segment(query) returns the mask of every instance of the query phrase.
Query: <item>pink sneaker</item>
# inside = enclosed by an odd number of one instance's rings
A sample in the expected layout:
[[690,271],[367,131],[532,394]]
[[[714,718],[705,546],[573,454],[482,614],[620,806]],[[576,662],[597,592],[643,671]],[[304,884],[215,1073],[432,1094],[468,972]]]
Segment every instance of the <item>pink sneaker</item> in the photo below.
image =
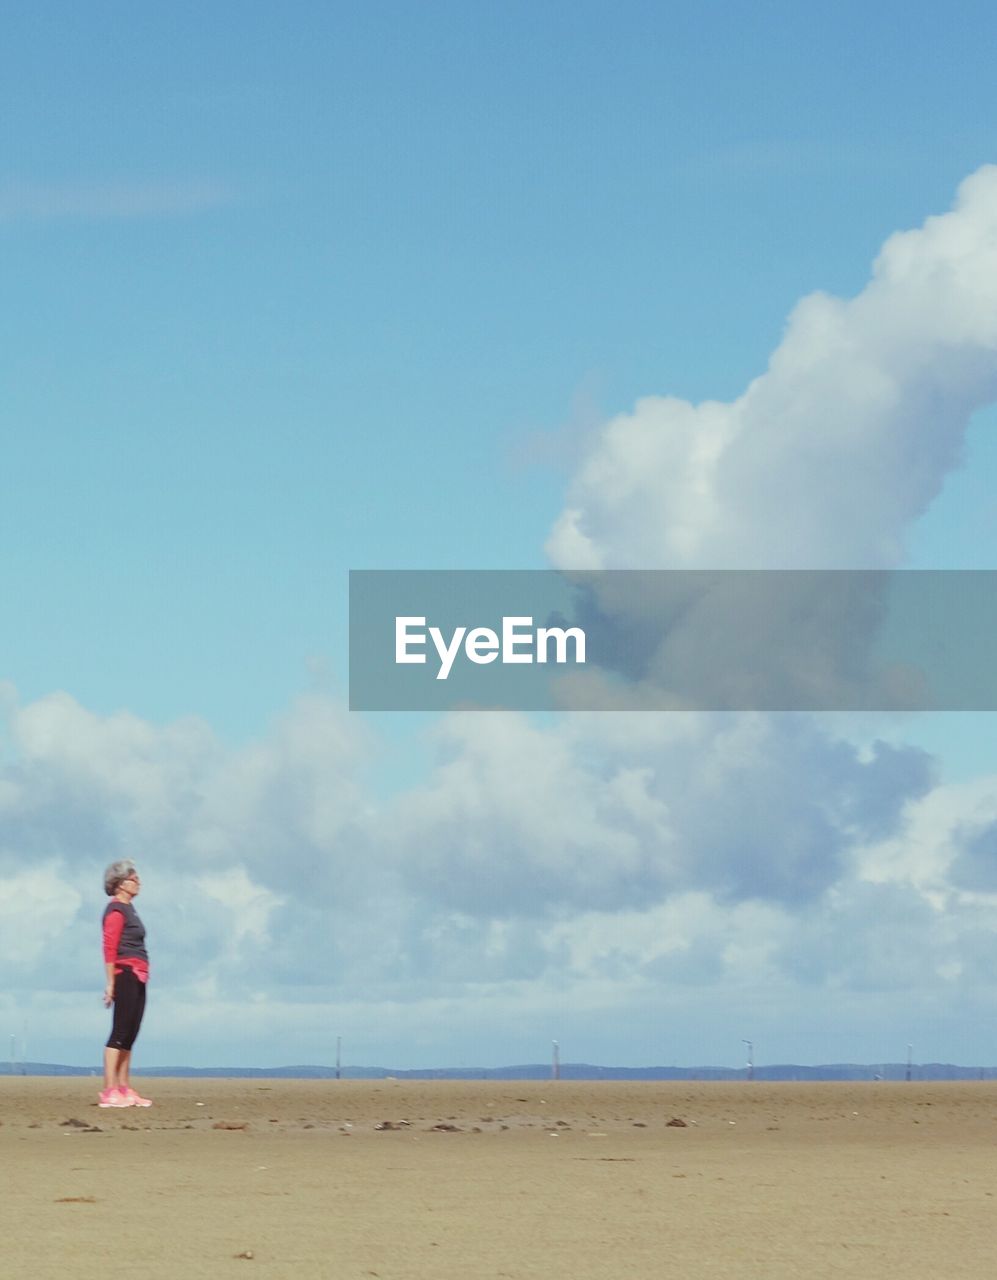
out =
[[148,1107],[152,1105],[152,1100],[141,1096],[133,1089],[129,1087],[119,1092],[125,1100],[124,1105],[142,1107]]
[[102,1108],[125,1107],[132,1105],[130,1101],[121,1091],[114,1087],[102,1090],[99,1095],[98,1106]]

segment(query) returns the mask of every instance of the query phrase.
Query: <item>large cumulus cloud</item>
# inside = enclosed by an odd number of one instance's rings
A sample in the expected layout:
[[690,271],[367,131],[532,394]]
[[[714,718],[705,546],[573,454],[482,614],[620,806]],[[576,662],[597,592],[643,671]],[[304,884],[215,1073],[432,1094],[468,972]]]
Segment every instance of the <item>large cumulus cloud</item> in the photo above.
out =
[[946,474],[959,459],[964,428],[971,413],[997,395],[997,166],[987,166],[965,180],[950,213],[928,219],[920,229],[893,234],[884,244],[865,290],[848,301],[817,292],[798,303],[767,369],[733,402],[690,403],[667,396],[648,396],[599,431],[570,485],[567,503],[547,542],[552,562],[565,568],[880,568],[901,563],[908,529],[937,494]]
[[[561,1033],[577,1056],[637,1062],[723,1053],[719,1029],[740,1016],[792,1057],[789,1027],[817,990],[840,1007],[842,1029],[883,1017],[881,999],[901,988],[913,1007],[940,1002],[959,980],[981,995],[992,955],[997,896],[960,885],[958,862],[969,814],[982,831],[996,816],[983,789],[973,799],[936,786],[921,752],[882,744],[859,748],[806,718],[582,715],[538,725],[516,716],[454,716],[430,730],[438,762],[426,781],[387,801],[363,784],[368,734],[328,699],[303,699],[253,745],[227,749],[199,722],[158,727],[132,717],[98,716],[63,695],[11,709],[6,723],[13,747],[0,770],[0,839],[4,942],[0,955],[7,1023],[28,1022],[35,1056],[87,1061],[104,1031],[97,938],[101,867],[114,856],[136,856],[146,877],[142,911],[154,943],[155,1010],[142,1051],[159,1062],[331,1060],[336,1033],[346,1031],[351,1057],[400,1065],[536,1059],[549,1035]],[[112,815],[114,822],[37,822],[46,807],[55,814]],[[650,1035],[648,1020],[661,1016],[674,1028],[666,1044]],[[95,759],[102,748],[113,756],[113,769]]]
[[932,764],[921,750],[878,743],[867,754],[803,716],[691,717],[678,740],[617,739],[607,748],[602,738],[606,717],[580,717],[558,728],[540,727],[517,716],[453,716],[436,731],[441,760],[428,782],[399,799],[391,820],[408,889],[475,915],[541,916],[559,909],[618,909],[651,905],[676,892],[706,888],[723,900],[768,899],[792,902],[814,898],[838,879],[854,843],[891,834],[909,802],[925,794],[932,782]]

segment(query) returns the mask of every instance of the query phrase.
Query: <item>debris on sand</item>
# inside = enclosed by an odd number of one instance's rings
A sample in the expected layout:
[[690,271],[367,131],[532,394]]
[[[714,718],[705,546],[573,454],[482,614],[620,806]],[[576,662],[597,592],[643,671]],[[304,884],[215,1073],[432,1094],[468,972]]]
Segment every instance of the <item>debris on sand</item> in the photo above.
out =
[[241,1131],[248,1130],[250,1124],[246,1121],[229,1121],[221,1120],[213,1123],[212,1128],[216,1130]]
[[82,1133],[100,1133],[104,1131],[98,1126],[74,1118],[70,1118],[60,1123],[60,1127],[78,1130]]
[[688,1127],[687,1122],[680,1118],[676,1117],[673,1117],[667,1122],[666,1127]]

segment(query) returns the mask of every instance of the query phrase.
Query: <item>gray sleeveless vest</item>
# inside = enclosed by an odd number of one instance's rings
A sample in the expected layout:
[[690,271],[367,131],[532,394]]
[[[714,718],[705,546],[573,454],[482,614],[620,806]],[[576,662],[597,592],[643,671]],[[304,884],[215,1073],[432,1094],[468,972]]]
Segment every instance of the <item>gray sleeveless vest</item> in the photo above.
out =
[[113,911],[119,911],[124,917],[125,921],[117,952],[117,958],[138,958],[148,961],[148,955],[145,945],[145,928],[132,904],[112,900],[106,907],[102,920],[106,921],[108,914]]

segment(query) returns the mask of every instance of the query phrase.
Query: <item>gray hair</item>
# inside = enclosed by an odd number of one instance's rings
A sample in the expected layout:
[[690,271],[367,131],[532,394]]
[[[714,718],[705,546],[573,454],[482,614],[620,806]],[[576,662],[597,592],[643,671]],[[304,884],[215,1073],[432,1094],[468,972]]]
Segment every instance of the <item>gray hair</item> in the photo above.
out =
[[129,860],[119,860],[109,865],[106,869],[104,875],[104,888],[107,896],[113,896],[122,882],[135,874],[136,870],[134,863]]

